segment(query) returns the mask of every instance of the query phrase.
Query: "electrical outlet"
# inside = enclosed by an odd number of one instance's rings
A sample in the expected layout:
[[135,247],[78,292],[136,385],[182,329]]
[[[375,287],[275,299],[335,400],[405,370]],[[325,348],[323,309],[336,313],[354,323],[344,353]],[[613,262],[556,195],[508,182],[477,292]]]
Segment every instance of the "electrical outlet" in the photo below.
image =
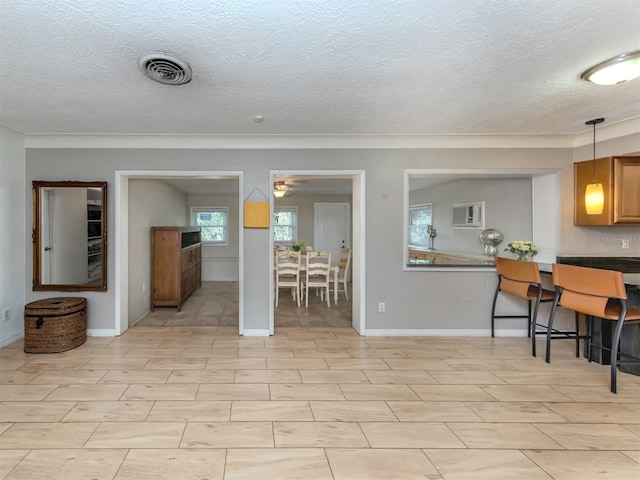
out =
[[3,321],[9,321],[11,317],[11,310],[9,309],[4,309],[2,312],[2,317]]
[[627,238],[622,238],[621,241],[621,248],[624,249],[629,249],[630,247],[630,240]]
[[384,302],[380,302],[378,306],[378,309],[379,313],[384,313],[386,309],[386,306]]

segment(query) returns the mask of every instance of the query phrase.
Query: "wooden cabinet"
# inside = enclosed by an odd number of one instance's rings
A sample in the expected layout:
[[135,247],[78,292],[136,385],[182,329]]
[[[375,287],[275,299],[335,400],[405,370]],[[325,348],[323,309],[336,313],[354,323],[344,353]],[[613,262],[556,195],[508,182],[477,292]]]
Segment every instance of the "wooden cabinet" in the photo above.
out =
[[[594,161],[575,162],[574,167],[574,225],[581,226],[622,225],[640,224],[640,156],[603,157]],[[602,214],[587,215],[584,200],[586,185],[594,182],[603,184],[604,194],[604,209]]]
[[640,157],[616,157],[613,164],[614,170],[614,223],[631,224],[640,224]]
[[152,311],[156,306],[175,306],[180,312],[182,303],[187,299],[192,292],[201,286],[201,247],[200,228],[194,227],[151,227],[151,307]]

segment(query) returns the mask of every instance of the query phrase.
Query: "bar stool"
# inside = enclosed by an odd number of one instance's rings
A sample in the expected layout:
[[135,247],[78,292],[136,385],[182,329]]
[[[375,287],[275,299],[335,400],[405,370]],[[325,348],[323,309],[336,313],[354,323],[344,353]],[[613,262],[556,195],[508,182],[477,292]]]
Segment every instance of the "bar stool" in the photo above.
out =
[[[536,357],[536,345],[535,336],[547,333],[546,329],[542,331],[537,329],[537,316],[540,303],[552,301],[554,297],[554,292],[543,288],[538,263],[510,259],[496,256],[496,270],[499,280],[493,300],[491,323],[491,336],[495,337],[495,319],[506,318],[528,318],[528,336],[532,338],[532,355]],[[528,315],[496,315],[495,311],[498,296],[501,292],[527,300],[528,304]],[[532,301],[535,303],[532,312]]]
[[[587,318],[587,335],[579,338],[588,338],[587,355],[591,362],[591,349],[596,348],[611,352],[611,377],[610,386],[612,394],[617,392],[617,386],[616,375],[618,366],[624,364],[640,364],[640,359],[619,351],[619,345],[624,321],[640,321],[640,307],[627,307],[626,302],[627,296],[622,273],[617,271],[599,269],[560,264],[553,264],[553,282],[556,288],[554,300],[549,319],[546,346],[546,362],[550,363],[551,331],[554,318],[558,306],[576,311],[576,318],[579,313],[585,314]],[[594,317],[616,322],[611,348],[602,345],[602,341],[598,346],[593,344],[591,335]],[[632,359],[628,361],[620,360],[623,356]]]

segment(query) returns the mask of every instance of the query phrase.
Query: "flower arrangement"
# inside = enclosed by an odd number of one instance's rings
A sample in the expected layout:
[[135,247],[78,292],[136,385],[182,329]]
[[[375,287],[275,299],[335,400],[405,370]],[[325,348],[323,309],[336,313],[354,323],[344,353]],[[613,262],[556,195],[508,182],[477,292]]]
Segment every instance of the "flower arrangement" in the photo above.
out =
[[536,245],[534,245],[532,241],[523,241],[517,240],[508,244],[505,250],[516,255],[518,260],[527,260],[528,255],[534,256],[538,253],[538,249]]
[[299,244],[296,244],[296,239],[292,240],[292,245],[291,249],[294,251],[300,251],[305,249],[306,247],[306,243],[307,242],[303,241]]

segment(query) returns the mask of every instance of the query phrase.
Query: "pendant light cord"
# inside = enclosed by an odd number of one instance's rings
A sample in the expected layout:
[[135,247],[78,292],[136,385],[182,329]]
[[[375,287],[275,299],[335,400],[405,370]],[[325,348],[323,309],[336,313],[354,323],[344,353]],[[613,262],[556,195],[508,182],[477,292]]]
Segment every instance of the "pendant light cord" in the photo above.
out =
[[595,146],[596,140],[596,125],[594,121],[593,128],[593,158],[595,163],[595,150],[596,144]]
[[596,125],[604,122],[605,118],[598,118],[585,122],[586,125],[593,125],[593,181],[592,183],[596,184],[596,157],[595,153],[596,143]]
[[593,157],[592,155],[593,161],[593,183],[596,183],[596,154],[595,156],[596,148],[596,124],[594,121],[593,126]]

